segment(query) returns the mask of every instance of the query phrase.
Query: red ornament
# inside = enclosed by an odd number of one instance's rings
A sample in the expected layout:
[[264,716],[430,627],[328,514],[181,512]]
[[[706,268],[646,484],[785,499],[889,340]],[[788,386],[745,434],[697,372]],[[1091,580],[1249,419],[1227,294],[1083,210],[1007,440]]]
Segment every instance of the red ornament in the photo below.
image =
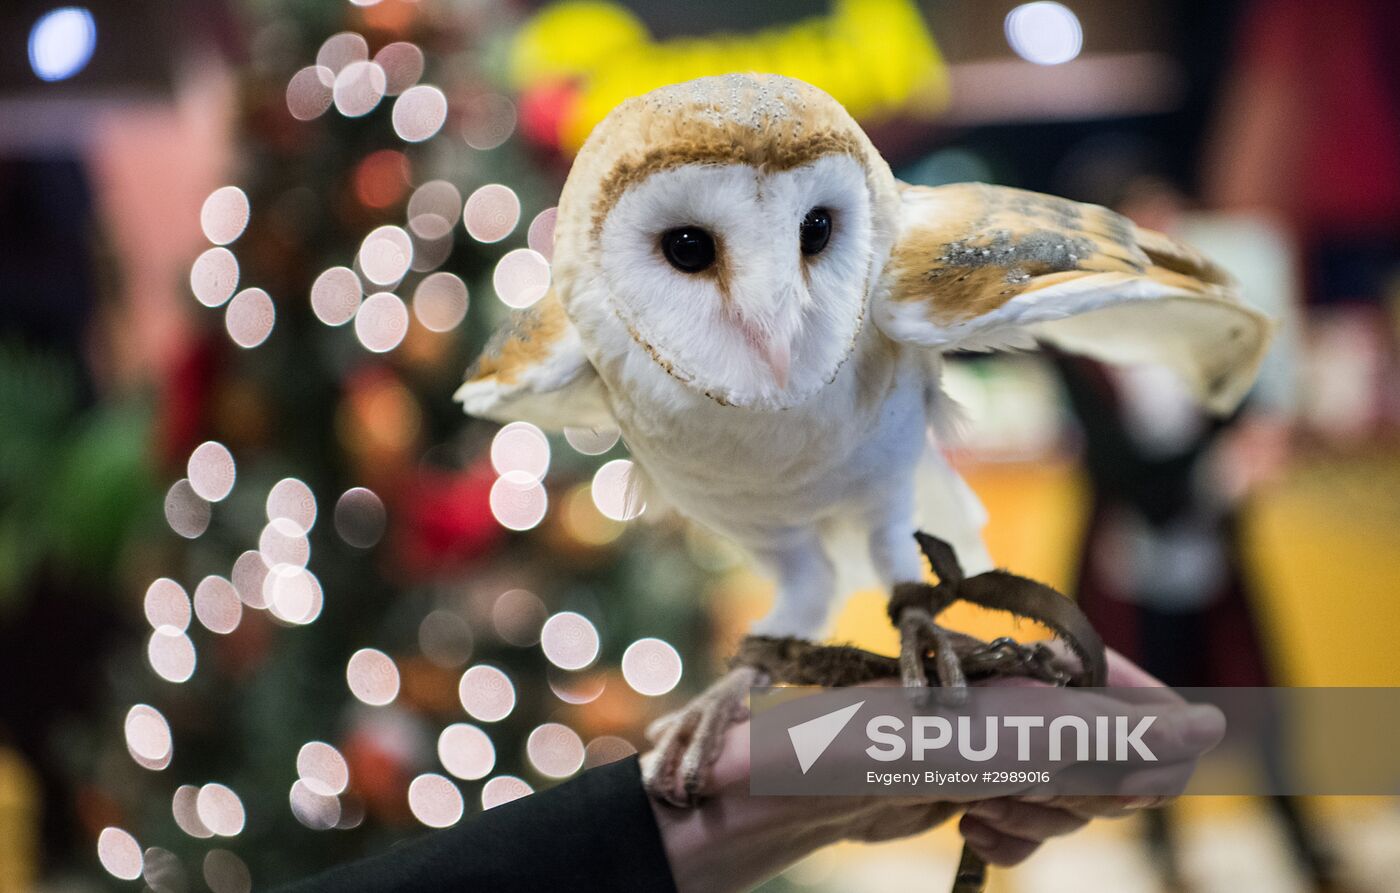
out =
[[406,793],[410,778],[407,763],[375,735],[372,729],[360,729],[353,732],[344,742],[341,750],[349,769],[351,787],[364,801],[366,812],[389,824],[404,824],[411,820],[406,797]]
[[525,90],[519,98],[518,122],[522,135],[535,145],[554,151],[559,150],[562,144],[562,129],[572,110],[579,100],[579,89],[574,83],[567,81],[553,81],[534,85]]
[[395,538],[395,556],[405,572],[419,578],[457,571],[473,560],[489,553],[503,537],[504,531],[491,513],[489,498],[494,476],[487,464],[483,463],[464,471],[423,468],[403,490],[395,514],[401,519]]
[[161,384],[157,426],[160,461],[168,468],[183,468],[190,453],[205,437],[212,393],[217,382],[218,348],[213,335],[194,338],[180,351],[171,365],[167,378]]

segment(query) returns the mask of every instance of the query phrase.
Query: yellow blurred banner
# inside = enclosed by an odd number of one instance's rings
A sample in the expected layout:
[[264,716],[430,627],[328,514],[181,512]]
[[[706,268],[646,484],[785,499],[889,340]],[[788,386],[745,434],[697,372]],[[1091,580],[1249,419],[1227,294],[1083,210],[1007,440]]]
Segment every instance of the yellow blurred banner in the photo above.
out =
[[571,0],[547,7],[524,25],[512,46],[511,73],[521,97],[523,126],[532,138],[573,154],[599,121],[621,101],[661,86],[703,76],[737,72],[777,73],[799,78],[826,90],[857,118],[866,121],[894,116],[931,117],[947,107],[948,73],[931,34],[913,0],[834,0],[830,14],[744,35],[719,35],[655,42],[642,23],[624,6],[602,0]]

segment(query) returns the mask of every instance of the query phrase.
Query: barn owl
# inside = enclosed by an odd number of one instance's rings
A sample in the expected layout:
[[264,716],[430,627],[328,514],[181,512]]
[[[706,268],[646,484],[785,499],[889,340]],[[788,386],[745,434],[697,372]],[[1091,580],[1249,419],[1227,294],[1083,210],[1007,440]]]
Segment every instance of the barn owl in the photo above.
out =
[[[819,637],[837,600],[836,562],[852,552],[837,531],[857,529],[870,564],[887,586],[923,580],[925,571],[912,532],[922,527],[952,542],[969,574],[991,567],[980,539],[981,507],[941,456],[937,432],[950,411],[939,385],[943,357],[952,351],[1032,347],[1037,341],[1111,362],[1158,362],[1176,370],[1208,409],[1229,412],[1249,388],[1271,332],[1267,318],[1240,301],[1227,275],[1189,247],[1099,207],[1015,189],[974,183],[928,188],[900,184],[857,123],[830,96],[803,82],[775,75],[728,75],[668,86],[623,103],[596,127],[577,156],[559,200],[550,293],[512,317],[491,339],[456,396],[477,417],[620,431],[647,488],[681,513],[740,544],[776,579],[776,602],[752,632],[772,636]],[[764,679],[762,666],[732,670],[696,701],[654,726],[659,756],[644,767],[649,790],[676,803],[692,801],[726,724],[741,713],[748,688]]]

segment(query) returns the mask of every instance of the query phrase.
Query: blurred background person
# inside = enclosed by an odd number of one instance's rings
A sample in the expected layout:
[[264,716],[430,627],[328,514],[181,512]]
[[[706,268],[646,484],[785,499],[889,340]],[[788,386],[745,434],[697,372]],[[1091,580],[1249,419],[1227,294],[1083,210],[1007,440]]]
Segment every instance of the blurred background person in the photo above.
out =
[[[1147,367],[1120,369],[1066,355],[1057,355],[1056,364],[1083,441],[1083,459],[1093,498],[1075,593],[1106,642],[1130,655],[1169,686],[1274,686],[1278,678],[1255,612],[1262,610],[1242,528],[1241,509],[1254,492],[1279,480],[1287,464],[1298,406],[1298,294],[1295,258],[1283,230],[1259,217],[1189,211],[1180,192],[1160,178],[1142,175],[1121,182],[1098,182],[1101,200],[1143,225],[1210,248],[1212,258],[1237,277],[1248,300],[1273,315],[1279,326],[1252,395],[1233,417],[1217,421],[1196,410],[1185,387],[1173,377]],[[1333,865],[1294,798],[1274,797],[1270,801],[1312,889],[1336,890]],[[1168,808],[1144,817],[1150,845],[1170,889],[1187,889]],[[1259,755],[1267,773],[1283,772],[1283,755],[1272,747]]]

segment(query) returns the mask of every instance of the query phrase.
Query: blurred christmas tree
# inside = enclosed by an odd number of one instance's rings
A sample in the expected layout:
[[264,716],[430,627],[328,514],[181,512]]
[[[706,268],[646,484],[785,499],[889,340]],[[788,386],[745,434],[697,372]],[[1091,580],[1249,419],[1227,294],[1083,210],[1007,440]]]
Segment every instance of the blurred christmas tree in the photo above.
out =
[[218,892],[266,888],[460,818],[635,749],[644,723],[701,684],[711,669],[702,592],[728,556],[677,527],[628,524],[623,490],[628,466],[613,433],[580,431],[548,440],[535,428],[467,422],[450,398],[463,369],[507,310],[536,301],[547,287],[553,204],[565,165],[515,137],[516,108],[497,76],[515,20],[504,5],[387,1],[375,4],[261,3],[249,10],[251,56],[243,88],[241,169],[236,183],[209,196],[200,223],[213,246],[193,263],[190,283],[208,332],[178,376],[160,432],[172,473],[164,511],[173,533],[144,558],[146,636],[109,669],[113,699],[100,750],[73,758],[91,780],[83,809],[107,872],[164,890],[211,888]]

